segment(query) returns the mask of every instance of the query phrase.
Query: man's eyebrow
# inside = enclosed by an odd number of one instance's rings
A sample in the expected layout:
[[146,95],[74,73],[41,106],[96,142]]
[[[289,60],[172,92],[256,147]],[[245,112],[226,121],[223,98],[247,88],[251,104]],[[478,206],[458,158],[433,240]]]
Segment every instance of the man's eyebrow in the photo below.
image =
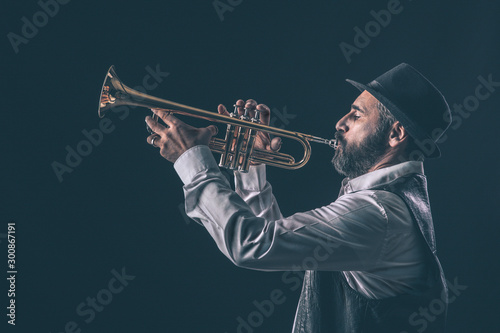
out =
[[363,113],[365,113],[365,111],[357,105],[353,104],[352,103],[351,108]]

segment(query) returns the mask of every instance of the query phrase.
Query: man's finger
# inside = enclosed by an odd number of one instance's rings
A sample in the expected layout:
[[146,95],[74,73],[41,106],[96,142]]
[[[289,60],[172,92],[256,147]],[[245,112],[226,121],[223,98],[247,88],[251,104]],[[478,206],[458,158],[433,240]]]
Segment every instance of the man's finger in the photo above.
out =
[[159,145],[161,138],[160,136],[156,134],[151,134],[153,135],[148,136],[146,140],[148,144],[152,145],[156,147],[160,147],[157,145]]
[[145,120],[150,129],[155,133],[158,134],[164,133],[166,130],[166,128],[162,125],[159,123],[155,121],[149,116],[147,116]]
[[222,115],[229,116],[229,113],[224,105],[220,104],[219,103],[218,109],[218,113]]
[[246,101],[246,105],[244,105],[248,108],[255,108],[257,106],[257,102],[253,99],[249,99]]
[[235,104],[237,107],[237,111],[238,115],[243,115],[244,113],[245,102],[241,99],[239,99]]
[[264,104],[258,104],[256,108],[259,112],[260,110],[260,121],[262,124],[269,125],[270,121],[270,110],[268,106]]
[[160,109],[151,109],[152,112],[160,118],[162,119],[165,124],[169,127],[171,127],[175,125],[180,121],[170,113],[168,110]]
[[255,113],[255,109],[257,105],[257,103],[256,101],[252,99],[248,99],[245,105],[245,108],[248,109],[248,114],[250,117],[254,117]]

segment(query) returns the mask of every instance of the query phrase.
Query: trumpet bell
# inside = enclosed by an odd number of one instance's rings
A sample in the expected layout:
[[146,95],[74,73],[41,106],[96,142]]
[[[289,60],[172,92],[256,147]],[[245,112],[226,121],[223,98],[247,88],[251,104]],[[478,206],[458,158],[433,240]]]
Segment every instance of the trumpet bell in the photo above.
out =
[[124,105],[138,105],[131,99],[126,97],[130,96],[127,92],[131,92],[131,89],[123,84],[116,73],[114,66],[111,66],[108,70],[103,83],[99,99],[98,116],[102,119],[110,109],[117,106]]

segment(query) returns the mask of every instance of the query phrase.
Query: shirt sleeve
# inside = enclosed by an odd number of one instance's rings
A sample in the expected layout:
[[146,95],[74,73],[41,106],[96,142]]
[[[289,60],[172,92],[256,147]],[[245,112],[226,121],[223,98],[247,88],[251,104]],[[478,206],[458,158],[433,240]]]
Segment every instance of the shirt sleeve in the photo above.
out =
[[[203,225],[215,241],[221,252],[237,266],[253,269],[269,271],[292,270],[329,270],[333,271],[364,270],[375,268],[379,260],[387,228],[387,217],[383,208],[372,195],[356,193],[344,195],[330,205],[284,218],[279,214],[263,210],[259,213],[258,205],[251,202],[253,208],[238,194],[230,188],[228,181],[220,172],[211,152],[207,146],[196,146],[187,151],[175,162],[174,167],[184,184],[186,214]],[[256,190],[265,190],[268,185],[259,179],[255,179]]]
[[267,220],[276,220],[283,217],[280,210],[276,199],[273,194],[271,185],[266,181],[266,165],[258,165],[256,166],[250,166],[248,173],[245,173],[237,171],[234,172],[235,186],[235,191],[247,204],[255,215],[263,218]]

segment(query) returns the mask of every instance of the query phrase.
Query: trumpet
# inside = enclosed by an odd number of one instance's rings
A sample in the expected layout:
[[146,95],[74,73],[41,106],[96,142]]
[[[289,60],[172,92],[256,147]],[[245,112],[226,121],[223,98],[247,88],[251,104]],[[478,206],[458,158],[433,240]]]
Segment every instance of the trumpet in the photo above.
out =
[[[247,172],[251,163],[259,163],[291,170],[301,168],[309,161],[311,154],[310,142],[326,144],[337,150],[337,139],[326,139],[306,134],[286,130],[262,124],[257,109],[254,116],[250,117],[249,110],[245,108],[245,115],[238,116],[237,108],[228,116],[181,104],[149,95],[126,86],[117,76],[114,66],[111,66],[106,75],[102,87],[99,101],[98,114],[100,118],[104,117],[112,108],[124,105],[163,109],[172,113],[199,118],[214,122],[228,124],[224,139],[213,137],[208,145],[211,151],[220,154],[219,166],[229,169]],[[254,148],[255,138],[258,131],[266,132],[272,135],[291,139],[297,141],[302,145],[304,152],[300,160],[296,161],[292,155],[263,149]]]

